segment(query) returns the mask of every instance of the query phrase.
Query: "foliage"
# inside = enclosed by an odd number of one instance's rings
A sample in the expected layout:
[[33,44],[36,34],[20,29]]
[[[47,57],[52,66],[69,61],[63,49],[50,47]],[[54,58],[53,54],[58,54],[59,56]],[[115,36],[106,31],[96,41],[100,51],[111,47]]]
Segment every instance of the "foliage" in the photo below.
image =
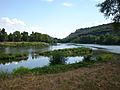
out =
[[42,67],[32,68],[34,69],[29,69],[25,67],[21,67],[14,70],[12,74],[15,75],[20,75],[32,73],[35,74],[47,74],[58,73],[67,71],[77,69],[81,67],[84,67],[89,66],[94,64],[94,62],[80,62],[78,63],[70,64],[64,65],[66,64],[58,65],[60,64],[56,65],[53,65],[47,66],[40,68]]
[[104,54],[97,56],[96,60],[99,61],[105,61],[114,60],[114,58],[113,54]]
[[0,78],[4,79],[8,77],[9,75],[9,73],[1,71],[0,72]]
[[105,1],[99,4],[98,3],[98,7],[100,7],[100,12],[104,13],[104,15],[108,17],[113,16],[113,20],[118,23],[119,21],[120,23],[120,0],[105,0]]
[[62,49],[51,51],[44,52],[40,52],[39,55],[52,56],[56,54],[59,54],[57,55],[61,54],[63,54],[61,55],[65,57],[70,56],[78,56],[82,55],[91,54],[92,52],[92,50],[88,48],[82,47],[80,48],[72,48],[66,49]]
[[5,46],[10,47],[22,47],[31,46],[35,46],[42,47],[49,46],[49,44],[44,42],[1,42],[0,45],[2,47],[7,47]]
[[114,24],[105,24],[107,25],[102,25],[89,28],[79,29],[77,30],[73,33],[72,33],[67,37],[61,40],[61,42],[68,43],[68,42],[75,43],[90,44],[98,44],[113,45],[120,45],[120,32],[113,32],[113,28],[115,27],[111,26]]
[[27,31],[26,33],[25,31],[21,33],[20,31],[16,31],[12,33],[9,34],[9,36],[3,27],[2,31],[0,28],[0,42],[6,42],[4,41],[11,42],[23,42],[21,41],[30,42],[42,42],[51,43],[52,44],[56,42],[56,40],[48,35],[47,34],[43,34],[36,32],[31,32],[33,33],[29,35]]
[[63,64],[65,64],[66,59],[65,58],[63,54],[64,53],[59,52],[55,53],[57,52],[53,52],[53,54],[50,59],[50,65]]
[[85,55],[83,61],[87,62],[90,61],[91,61],[91,59],[92,55]]
[[4,28],[1,30],[0,28],[0,42],[6,41],[7,39],[7,33],[6,33]]
[[25,67],[20,67],[18,68],[13,70],[12,74],[14,75],[18,75],[18,74],[22,75],[28,73],[30,73],[30,69]]
[[26,53],[23,53],[19,54],[21,53],[11,54],[0,53],[0,63],[5,64],[6,62],[10,62],[24,60],[25,59],[26,60],[28,58]]
[[[38,67],[31,69],[25,67],[21,67],[14,70],[11,74],[12,75],[22,75],[31,73],[32,74],[50,74],[64,72],[80,68],[81,67],[86,67],[91,66],[97,63],[101,62],[105,62],[111,60],[115,60],[120,57],[109,53],[104,53],[106,54],[101,54],[96,57],[96,60],[91,60],[91,56],[87,57],[86,60],[86,61],[76,63],[72,64],[61,64],[51,65],[43,67]],[[6,73],[0,73],[0,78],[1,76],[4,77],[9,75]]]

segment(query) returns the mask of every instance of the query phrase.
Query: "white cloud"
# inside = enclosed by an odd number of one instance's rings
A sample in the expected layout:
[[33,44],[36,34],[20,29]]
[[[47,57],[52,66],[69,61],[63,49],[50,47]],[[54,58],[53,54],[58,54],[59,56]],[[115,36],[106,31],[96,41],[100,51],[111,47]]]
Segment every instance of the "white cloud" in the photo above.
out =
[[26,26],[26,23],[25,25],[24,21],[19,20],[15,18],[11,19],[7,17],[3,17],[0,19],[0,23],[3,24],[10,26],[17,25]]
[[42,1],[49,2],[53,2],[55,0],[40,0]]
[[74,5],[71,3],[62,3],[62,5],[66,7],[70,7]]

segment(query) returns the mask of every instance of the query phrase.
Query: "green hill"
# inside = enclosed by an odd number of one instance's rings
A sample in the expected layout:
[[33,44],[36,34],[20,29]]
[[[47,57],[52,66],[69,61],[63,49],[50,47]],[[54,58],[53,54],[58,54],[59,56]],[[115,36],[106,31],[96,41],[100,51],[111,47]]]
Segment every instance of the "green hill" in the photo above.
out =
[[86,28],[77,29],[75,32],[70,34],[70,35],[65,38],[60,41],[62,42],[64,42],[67,43],[65,42],[69,43],[67,42],[78,43],[93,44],[93,43],[96,44],[120,44],[120,32],[116,32],[119,30],[115,30],[113,27],[113,24],[111,23],[107,24],[105,24],[97,26]]

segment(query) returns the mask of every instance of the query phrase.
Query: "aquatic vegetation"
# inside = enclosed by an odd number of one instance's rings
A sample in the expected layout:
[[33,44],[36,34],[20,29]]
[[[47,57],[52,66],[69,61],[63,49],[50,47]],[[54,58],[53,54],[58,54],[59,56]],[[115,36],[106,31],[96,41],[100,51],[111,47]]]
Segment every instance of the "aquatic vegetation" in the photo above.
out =
[[78,56],[83,55],[92,54],[92,49],[88,48],[80,47],[82,48],[74,48],[66,49],[62,49],[51,51],[44,52],[40,52],[39,55],[50,56],[54,55],[56,53],[61,53],[65,56],[63,57],[72,56]]
[[50,58],[50,65],[63,64],[65,64],[66,59],[65,58],[63,53],[59,52],[55,53],[57,52],[53,52],[53,54]]
[[6,64],[4,63],[8,62],[12,62],[15,61],[26,60],[28,57],[29,56],[25,53],[20,53],[12,54],[0,53],[0,63]]

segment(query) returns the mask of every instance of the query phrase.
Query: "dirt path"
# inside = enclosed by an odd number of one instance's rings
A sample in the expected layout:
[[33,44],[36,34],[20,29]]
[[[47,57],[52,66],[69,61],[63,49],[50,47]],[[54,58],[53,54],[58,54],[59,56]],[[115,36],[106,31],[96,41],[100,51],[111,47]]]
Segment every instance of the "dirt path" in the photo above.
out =
[[12,77],[8,79],[0,79],[0,90],[120,90],[120,60],[118,60],[114,61],[105,63],[101,63],[97,65],[90,67],[86,67],[80,68],[76,70],[70,71],[63,73],[54,74],[40,75],[30,75],[19,77]]

